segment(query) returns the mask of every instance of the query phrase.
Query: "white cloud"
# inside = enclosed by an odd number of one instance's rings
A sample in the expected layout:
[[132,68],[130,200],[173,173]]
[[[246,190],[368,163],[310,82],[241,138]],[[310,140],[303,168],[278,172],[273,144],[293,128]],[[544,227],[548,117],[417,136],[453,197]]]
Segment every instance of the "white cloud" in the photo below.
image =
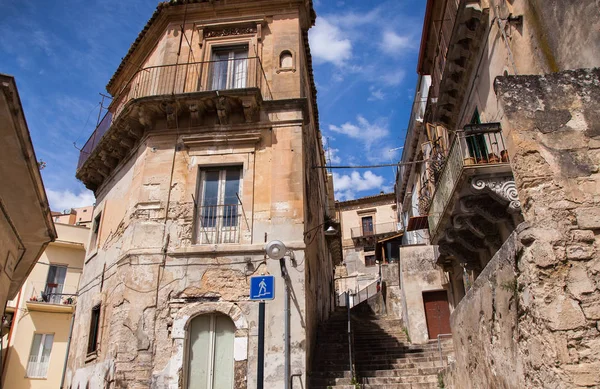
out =
[[60,212],[72,208],[76,208],[91,205],[95,203],[95,198],[92,192],[87,190],[84,190],[76,194],[70,190],[56,191],[47,188],[46,192],[50,205],[51,210]]
[[333,148],[328,148],[326,151],[326,158],[328,163],[335,164],[340,164],[341,162],[341,157],[337,154],[339,153],[339,149]]
[[411,37],[408,35],[402,36],[392,31],[388,30],[383,32],[382,39],[379,46],[382,51],[390,55],[396,56],[401,54],[405,51],[414,47],[411,41]]
[[330,125],[329,130],[346,135],[351,138],[363,140],[368,151],[370,150],[372,145],[379,140],[389,135],[389,131],[385,122],[381,119],[375,123],[371,123],[360,114],[357,118],[357,123],[355,124],[348,122],[345,123],[340,126]]
[[396,86],[400,84],[404,79],[405,75],[405,71],[399,68],[385,72],[379,75],[379,81],[385,85]]
[[367,170],[361,175],[358,171],[354,171],[347,175],[341,175],[337,173],[333,172],[335,195],[338,200],[349,200],[354,198],[357,192],[369,191],[374,189],[378,189],[382,187],[385,181],[384,177],[375,174],[369,170]]
[[371,86],[369,89],[370,93],[371,93],[368,99],[366,100],[371,101],[380,101],[385,99],[386,94],[380,89],[375,89],[375,88]]
[[352,45],[350,39],[344,36],[340,28],[333,24],[323,17],[317,19],[315,26],[309,32],[311,53],[316,62],[330,62],[338,66],[341,66],[352,57]]

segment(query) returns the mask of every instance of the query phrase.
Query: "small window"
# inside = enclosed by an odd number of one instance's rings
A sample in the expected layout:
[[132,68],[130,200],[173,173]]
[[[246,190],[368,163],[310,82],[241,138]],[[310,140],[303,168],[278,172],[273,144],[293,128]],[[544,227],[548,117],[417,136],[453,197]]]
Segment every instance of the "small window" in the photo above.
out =
[[94,220],[92,228],[92,234],[90,243],[90,247],[93,251],[96,247],[97,249],[97,244],[101,221],[101,213],[99,213],[94,219]]
[[280,68],[292,68],[293,66],[293,57],[291,52],[286,50],[281,53],[280,58]]
[[200,170],[197,200],[198,199],[196,214],[196,242],[200,244],[235,243],[239,242],[240,228],[240,204],[239,195],[241,186],[242,172],[241,167],[231,167]]
[[98,340],[100,317],[101,307],[100,303],[92,308],[90,324],[90,328],[89,335],[87,351],[88,354],[95,353],[98,348]]
[[27,377],[32,378],[46,378],[48,369],[50,356],[53,344],[54,334],[34,334],[27,367]]
[[365,258],[365,266],[368,267],[375,266],[376,264],[376,259],[375,255],[366,255]]

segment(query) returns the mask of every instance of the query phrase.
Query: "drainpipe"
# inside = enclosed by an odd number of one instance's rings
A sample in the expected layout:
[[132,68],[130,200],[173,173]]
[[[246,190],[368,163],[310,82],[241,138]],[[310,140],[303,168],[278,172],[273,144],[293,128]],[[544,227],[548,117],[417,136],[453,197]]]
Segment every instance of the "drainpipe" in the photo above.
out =
[[18,294],[16,307],[14,312],[9,331],[8,336],[6,348],[6,358],[2,367],[2,371],[0,373],[0,389],[2,386],[2,382],[5,376],[6,367],[8,363],[10,355],[10,347],[11,339],[13,336],[13,332],[15,324],[16,323],[19,310],[21,297],[24,285],[23,285],[21,289]]
[[65,357],[64,360],[64,364],[62,373],[60,389],[64,389],[64,384],[67,366],[69,351],[70,353],[70,348],[74,324],[75,314],[75,307],[74,309],[70,325],[68,340],[67,344]]
[[290,334],[290,314],[289,289],[288,282],[289,280],[284,258],[281,258],[280,260],[281,275],[284,280],[284,318],[285,316],[284,323],[284,389],[290,389],[290,346],[289,342]]

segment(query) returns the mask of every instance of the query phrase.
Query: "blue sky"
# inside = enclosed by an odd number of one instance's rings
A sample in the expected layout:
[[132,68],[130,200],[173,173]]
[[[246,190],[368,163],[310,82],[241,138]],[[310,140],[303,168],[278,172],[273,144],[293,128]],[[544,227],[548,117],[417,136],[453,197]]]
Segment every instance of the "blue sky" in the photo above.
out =
[[[106,93],[105,85],[156,7],[157,0],[102,1],[98,0],[0,0],[0,72],[15,76],[37,157],[47,163],[42,173],[52,210],[60,210],[94,203],[93,195],[74,177],[78,152],[73,143],[81,147],[95,127],[101,93]],[[366,165],[397,162],[402,150],[389,151],[402,146],[410,112],[416,80],[416,66],[425,1],[406,0],[376,1],[353,0],[349,1],[315,0],[317,23],[310,33],[322,133],[333,165]],[[356,169],[334,170],[336,198],[342,200],[393,190],[394,171],[389,167],[377,169]]]

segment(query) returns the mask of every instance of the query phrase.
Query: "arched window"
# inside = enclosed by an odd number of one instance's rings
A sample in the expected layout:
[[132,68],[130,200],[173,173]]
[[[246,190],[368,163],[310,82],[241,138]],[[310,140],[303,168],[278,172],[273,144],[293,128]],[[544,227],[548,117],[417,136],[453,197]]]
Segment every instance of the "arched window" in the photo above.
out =
[[216,313],[194,317],[189,326],[187,389],[228,389],[233,388],[234,380],[234,348],[235,326],[232,320],[226,315]]
[[286,50],[287,51],[283,51],[280,55],[280,68],[284,69],[287,68],[292,68],[293,66],[293,57],[291,52]]

